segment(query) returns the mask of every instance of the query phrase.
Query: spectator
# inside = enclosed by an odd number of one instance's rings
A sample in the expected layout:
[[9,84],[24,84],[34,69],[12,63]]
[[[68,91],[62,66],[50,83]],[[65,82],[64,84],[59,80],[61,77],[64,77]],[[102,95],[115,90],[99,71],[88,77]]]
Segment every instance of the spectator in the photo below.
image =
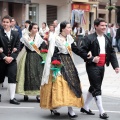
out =
[[14,31],[17,31],[19,34],[20,39],[22,36],[22,32],[20,28],[16,23],[16,20],[12,17],[11,25],[11,29]]
[[28,32],[29,25],[31,24],[31,21],[30,20],[26,20],[25,23],[25,27],[22,31],[22,36],[27,32],[28,34],[29,30]]
[[39,32],[42,38],[44,38],[45,33],[49,31],[49,29],[46,23],[44,22],[43,21],[42,26],[39,31]]

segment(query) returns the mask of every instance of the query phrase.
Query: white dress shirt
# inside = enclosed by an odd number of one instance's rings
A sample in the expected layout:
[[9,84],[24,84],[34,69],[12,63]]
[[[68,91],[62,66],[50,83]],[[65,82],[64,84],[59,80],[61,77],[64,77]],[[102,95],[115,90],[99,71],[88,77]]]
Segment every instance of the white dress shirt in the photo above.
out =
[[11,30],[7,32],[5,29],[4,31],[6,34],[9,40],[10,40],[11,32]]
[[100,54],[105,54],[105,37],[103,36],[99,36],[99,34],[97,38],[99,43],[100,49]]

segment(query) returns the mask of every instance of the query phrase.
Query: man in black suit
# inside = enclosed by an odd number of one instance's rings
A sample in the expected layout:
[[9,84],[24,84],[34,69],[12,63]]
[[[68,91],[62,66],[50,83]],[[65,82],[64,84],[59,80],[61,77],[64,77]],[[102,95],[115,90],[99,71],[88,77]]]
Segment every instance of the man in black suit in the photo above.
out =
[[[100,18],[99,18],[94,21],[95,33],[93,33],[87,36],[85,36],[82,42],[80,47],[78,47],[82,50],[80,51],[84,54],[82,56],[83,58],[86,62],[86,69],[88,76],[90,84],[89,91],[88,89],[87,97],[84,105],[82,109],[81,107],[81,112],[86,113],[90,115],[94,115],[94,113],[90,110],[89,105],[93,97],[99,110],[99,115],[101,119],[107,119],[108,117],[107,112],[106,114],[102,104],[102,92],[101,88],[103,79],[104,78],[105,64],[107,65],[105,66],[109,66],[110,62],[112,66],[116,73],[119,73],[120,70],[117,58],[115,52],[114,48],[112,46],[112,39],[107,36],[104,34],[106,30],[106,22],[104,19]],[[91,59],[87,60],[87,54],[90,50],[92,55]]]
[[[9,87],[10,97],[10,103],[12,104],[16,104],[16,105],[20,104],[15,98],[16,82],[17,65],[16,60],[17,57],[19,52],[20,40],[18,32],[14,31],[12,31],[10,27],[11,25],[11,17],[7,15],[2,18],[2,27],[3,27],[0,31],[0,49],[2,49],[2,51],[0,53],[0,86],[1,88],[2,84],[4,81],[5,76],[9,77],[8,78]],[[1,94],[0,96],[0,101],[1,99]]]

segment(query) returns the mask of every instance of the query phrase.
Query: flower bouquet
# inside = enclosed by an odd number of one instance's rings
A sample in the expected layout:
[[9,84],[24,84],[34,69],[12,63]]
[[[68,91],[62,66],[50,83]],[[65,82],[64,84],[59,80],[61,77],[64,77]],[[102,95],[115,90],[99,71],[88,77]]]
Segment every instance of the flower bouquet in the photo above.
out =
[[62,67],[63,66],[60,61],[56,60],[55,60],[51,62],[51,69],[53,72],[53,77],[52,81],[55,82],[57,75],[59,74]]
[[46,58],[48,51],[47,49],[42,49],[41,51],[40,49],[41,56],[43,60],[41,63],[42,64],[44,64],[46,60]]

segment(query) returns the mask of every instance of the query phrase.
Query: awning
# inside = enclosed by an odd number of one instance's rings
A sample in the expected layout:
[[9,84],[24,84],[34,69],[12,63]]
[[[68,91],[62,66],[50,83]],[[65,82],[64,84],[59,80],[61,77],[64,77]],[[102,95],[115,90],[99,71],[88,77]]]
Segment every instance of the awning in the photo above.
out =
[[89,2],[89,0],[72,0],[72,2]]
[[97,2],[86,0],[72,0],[72,2],[78,2],[79,4],[79,2],[83,3],[92,4],[98,4],[100,2],[95,1]]
[[0,0],[0,1],[7,2],[20,3],[26,4],[30,4],[31,2],[31,0]]

